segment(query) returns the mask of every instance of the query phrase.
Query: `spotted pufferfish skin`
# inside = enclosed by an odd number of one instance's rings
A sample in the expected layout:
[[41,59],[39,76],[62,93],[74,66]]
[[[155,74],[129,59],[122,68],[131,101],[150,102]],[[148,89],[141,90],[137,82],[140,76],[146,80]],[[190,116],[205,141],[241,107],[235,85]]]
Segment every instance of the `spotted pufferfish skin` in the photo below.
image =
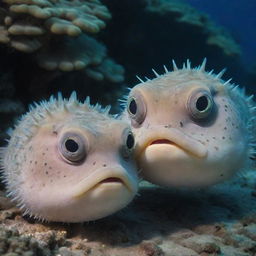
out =
[[156,78],[143,80],[138,77],[140,83],[130,89],[128,96],[121,101],[125,109],[120,118],[130,121],[136,142],[135,158],[143,178],[155,184],[172,187],[182,187],[195,188],[206,187],[224,181],[250,165],[250,157],[254,154],[255,138],[255,104],[251,96],[246,96],[244,90],[227,81],[221,80],[224,70],[216,75],[205,71],[206,58],[199,67],[192,68],[189,61],[179,70],[173,60],[173,71],[169,72],[165,66],[165,74],[160,75],[154,71]]
[[104,109],[97,105],[90,105],[89,98],[83,103],[77,100],[76,93],[72,93],[69,99],[64,99],[60,93],[57,98],[51,97],[49,101],[44,101],[31,107],[29,112],[24,115],[13,130],[7,146],[2,149],[2,173],[7,189],[7,194],[25,214],[40,220],[64,222],[81,222],[99,219],[115,212],[126,206],[137,193],[138,181],[135,165],[132,156],[134,145],[134,138],[129,126],[126,122],[114,118],[109,113],[109,108]]

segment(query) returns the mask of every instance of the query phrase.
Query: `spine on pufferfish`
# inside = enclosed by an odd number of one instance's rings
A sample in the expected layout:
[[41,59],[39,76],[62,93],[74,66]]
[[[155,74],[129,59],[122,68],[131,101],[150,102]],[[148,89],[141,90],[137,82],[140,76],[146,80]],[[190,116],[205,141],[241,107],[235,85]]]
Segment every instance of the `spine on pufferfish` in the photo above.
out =
[[87,110],[94,110],[109,117],[113,115],[109,114],[110,106],[103,107],[99,104],[91,105],[90,101],[90,97],[86,97],[85,101],[81,103],[78,99],[75,91],[73,91],[68,99],[63,98],[62,94],[59,92],[55,98],[52,94],[49,101],[43,100],[38,103],[34,102],[29,105],[29,110],[18,119],[13,126],[13,128],[9,128],[6,132],[9,138],[5,140],[7,144],[5,147],[0,147],[0,182],[4,183],[6,190],[6,195],[11,198],[11,202],[17,202],[17,206],[21,209],[25,209],[23,216],[30,213],[25,207],[23,200],[20,195],[18,187],[20,171],[18,162],[25,158],[22,152],[23,148],[34,135],[36,131],[41,125],[44,119],[51,116],[57,111],[64,111],[68,112],[75,108],[83,108]]
[[[193,68],[191,67],[191,63],[188,59],[183,65],[181,69],[178,68],[174,60],[172,60],[173,71],[169,71],[164,64],[164,74],[162,75],[158,74],[153,68],[152,70],[156,79],[171,72],[186,70],[196,70],[203,73],[203,72],[211,76],[213,79],[220,80],[225,88],[227,88],[230,94],[234,99],[235,103],[237,100],[239,105],[245,109],[245,113],[246,125],[248,133],[249,147],[249,161],[252,160],[256,162],[256,104],[253,99],[254,95],[247,96],[244,87],[242,88],[235,84],[231,83],[232,77],[226,81],[222,80],[221,78],[226,71],[226,67],[217,74],[213,74],[214,70],[209,71],[208,73],[205,69],[207,59],[205,57],[202,64],[197,67]],[[128,93],[118,100],[120,104],[123,114],[125,113],[125,109],[127,104],[128,96],[129,92],[133,89],[128,87]],[[137,75],[136,76],[140,83],[145,83],[150,81],[154,79],[150,79],[146,76],[144,80]],[[253,164],[256,165],[256,163]]]

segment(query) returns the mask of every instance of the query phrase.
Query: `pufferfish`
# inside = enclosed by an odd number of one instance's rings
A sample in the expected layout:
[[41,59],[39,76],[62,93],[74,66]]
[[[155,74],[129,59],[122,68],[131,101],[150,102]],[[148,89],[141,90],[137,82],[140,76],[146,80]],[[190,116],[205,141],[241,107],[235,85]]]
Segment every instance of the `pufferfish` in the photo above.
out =
[[249,158],[254,153],[253,146],[253,128],[255,128],[255,106],[251,96],[247,97],[243,90],[227,81],[221,80],[224,70],[216,75],[205,71],[206,58],[199,67],[192,69],[189,61],[179,70],[173,60],[173,71],[169,72],[165,66],[165,74],[160,75],[154,71],[156,78],[144,81],[138,77],[141,82],[132,88],[125,100],[121,100],[126,109],[120,117],[130,122],[136,140],[135,158],[143,178],[155,184],[172,187],[182,187],[199,188],[219,183],[229,178],[238,171],[246,167],[250,162]]
[[137,193],[138,181],[135,165],[132,156],[134,145],[134,138],[129,126],[126,122],[118,120],[109,114],[109,108],[102,108],[98,105],[90,105],[89,98],[83,103],[77,100],[76,93],[72,93],[69,99],[64,99],[60,93],[57,98],[51,97],[49,101],[44,101],[31,107],[29,112],[22,117],[13,131],[7,147],[2,150],[3,177],[6,184],[8,194],[24,212],[25,215],[29,215],[40,220],[64,222],[80,222],[94,220],[107,216],[119,210],[127,205]]

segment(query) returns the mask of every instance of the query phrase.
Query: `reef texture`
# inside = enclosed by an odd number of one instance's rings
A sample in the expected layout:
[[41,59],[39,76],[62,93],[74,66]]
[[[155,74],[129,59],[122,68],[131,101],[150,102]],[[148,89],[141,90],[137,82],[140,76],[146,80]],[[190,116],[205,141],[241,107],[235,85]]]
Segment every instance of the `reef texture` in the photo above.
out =
[[[108,47],[109,52],[111,56],[125,67],[126,75],[126,80],[134,82],[134,74],[144,74],[149,76],[148,71],[152,68],[157,68],[169,62],[173,59],[179,64],[188,58],[199,63],[205,56],[211,61],[213,68],[222,68],[221,64],[227,67],[235,73],[239,65],[239,57],[241,53],[240,45],[238,43],[226,29],[213,22],[208,15],[197,10],[184,1],[172,0],[149,0],[131,1],[125,0],[121,2],[117,0],[103,0],[113,15],[106,30],[107,34],[103,34],[103,40]],[[109,37],[109,34],[113,35],[118,33],[118,37]],[[239,67],[240,71],[244,68]],[[133,77],[130,77],[131,73]]]
[[160,15],[170,14],[168,15],[176,16],[176,21],[178,22],[185,23],[196,26],[204,32],[207,36],[206,43],[210,45],[215,45],[222,49],[226,55],[240,55],[241,51],[240,47],[236,41],[232,37],[227,30],[222,27],[216,26],[216,24],[210,20],[209,16],[205,14],[200,12],[194,8],[184,2],[176,0],[168,1],[170,0],[146,0],[147,4],[146,10],[150,12],[157,13]]
[[[106,7],[97,0],[82,1],[78,0],[73,1],[63,0],[4,0],[0,7],[0,43],[4,43],[18,51],[26,53],[35,53],[35,58],[40,66],[48,70],[53,70],[70,71],[83,69],[90,65],[90,68],[87,73],[95,79],[104,79],[105,75],[97,66],[101,66],[107,57],[105,46],[89,35],[97,33],[106,26],[105,20],[111,19],[111,15]],[[123,68],[112,61],[108,65],[112,65],[116,72],[119,71],[122,80]],[[116,80],[118,76],[114,76],[111,80]]]
[[153,186],[147,183],[142,183],[140,195],[132,204],[117,214],[95,222],[68,225],[55,223],[40,223],[26,217],[22,217],[20,211],[11,204],[1,191],[0,198],[0,254],[4,256],[28,255],[93,256],[126,256],[130,255],[141,256],[205,256],[209,255],[240,256],[254,256],[256,251],[256,172],[252,170],[226,183],[208,189],[196,191],[184,190],[169,190]]
[[[208,16],[198,11],[187,4],[176,0],[167,1],[163,0],[140,0],[136,1],[124,0],[76,0],[72,1],[64,0],[2,0],[0,4],[0,72],[11,74],[12,80],[9,87],[15,91],[11,97],[1,96],[1,98],[14,101],[19,101],[27,107],[29,103],[47,98],[59,91],[66,97],[74,90],[78,92],[79,99],[89,95],[92,99],[92,103],[99,102],[104,105],[109,104],[115,105],[113,109],[118,110],[118,105],[116,100],[126,93],[124,88],[136,84],[136,75],[151,77],[149,71],[153,68],[159,71],[163,64],[167,65],[174,58],[178,65],[188,58],[198,64],[207,56],[210,68],[217,70],[228,67],[225,79],[232,77],[239,83],[246,86],[241,79],[245,66],[239,62],[240,48],[230,34],[212,22]],[[10,115],[10,119],[5,121],[5,127],[0,123],[1,130],[5,130],[13,120]]]

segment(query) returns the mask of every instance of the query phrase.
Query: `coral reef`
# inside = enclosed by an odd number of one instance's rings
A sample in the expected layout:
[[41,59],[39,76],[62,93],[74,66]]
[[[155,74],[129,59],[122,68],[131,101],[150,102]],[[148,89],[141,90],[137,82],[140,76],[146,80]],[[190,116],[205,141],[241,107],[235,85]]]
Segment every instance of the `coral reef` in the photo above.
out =
[[[242,74],[243,67],[240,62],[240,58],[241,50],[239,45],[229,33],[227,30],[219,26],[212,21],[209,16],[197,10],[184,2],[176,0],[149,0],[131,1],[125,0],[121,2],[116,0],[103,0],[112,14],[112,18],[109,23],[107,28],[102,35],[102,40],[108,47],[109,53],[117,62],[122,64],[125,68],[126,74],[126,81],[130,84],[137,83],[135,75],[144,75],[150,78],[153,75],[148,72],[153,68],[159,71],[163,64],[168,65],[174,58],[178,65],[188,58],[199,64],[205,56],[208,59],[211,67],[218,70],[228,66],[227,78],[231,75],[240,83],[238,73]],[[112,37],[108,35],[118,34],[118,37]]]
[[3,255],[22,255],[26,256],[37,255],[49,255],[50,250],[48,248],[46,249],[39,245],[37,241],[33,238],[31,238],[27,236],[19,236],[19,234],[17,230],[6,230],[1,227],[0,228],[0,254]]
[[[100,0],[2,0],[0,4],[0,71],[15,74],[12,85],[14,92],[12,98],[4,97],[13,100],[20,100],[26,107],[28,103],[46,98],[60,90],[66,98],[72,90],[78,91],[80,99],[89,94],[94,104],[97,100],[102,104],[114,104],[114,110],[119,111],[115,100],[121,97],[127,85],[131,86],[136,83],[136,75],[152,76],[147,72],[153,68],[158,69],[172,59],[177,60],[177,64],[189,58],[195,63],[200,63],[204,56],[208,58],[210,68],[217,70],[228,66],[227,78],[231,75],[238,83],[244,67],[239,62],[239,47],[229,34],[212,22],[208,16],[191,7],[187,4],[176,0],[167,1],[163,0],[142,0],[136,1]],[[9,124],[14,120],[10,119]]]
[[74,1],[60,0],[56,1],[50,0],[3,0],[1,11],[1,33],[0,42],[9,44],[9,45],[19,51],[26,52],[33,52],[37,50],[47,43],[44,41],[48,34],[65,35],[73,37],[80,35],[84,31],[88,33],[96,33],[105,26],[105,22],[103,20],[109,19],[111,16],[106,7],[101,4],[98,0],[86,1],[82,1],[78,0]]
[[184,2],[176,0],[146,0],[148,4],[147,5],[146,10],[150,12],[157,13],[160,15],[164,15],[168,14],[174,16],[177,22],[190,24],[191,25],[196,26],[202,30],[207,36],[206,43],[210,45],[215,45],[222,49],[226,55],[240,55],[241,51],[240,46],[236,43],[227,30],[222,27],[216,26],[216,24],[210,20],[207,14],[199,12],[199,11]]
[[[56,1],[52,0],[4,0],[0,7],[0,43],[4,43],[20,52],[33,53],[40,66],[48,70],[53,70],[70,71],[83,69],[89,66],[96,66],[101,64],[107,56],[105,47],[88,34],[96,34],[106,26],[105,21],[111,18],[111,15],[106,7],[97,0],[82,1],[78,0],[75,1],[61,0]],[[103,76],[92,74],[93,78],[102,79],[109,76],[101,75]],[[111,64],[116,71],[120,70],[116,64],[112,60]],[[119,80],[123,80],[122,74],[123,70],[121,69]],[[99,74],[101,69],[97,69]],[[118,79],[115,76],[114,80]]]
[[[56,79],[63,76],[63,72],[80,70],[83,78],[88,77],[85,84],[91,84],[93,80],[99,81],[108,80],[112,83],[121,82],[124,78],[124,68],[113,61],[107,54],[106,46],[95,37],[106,25],[106,21],[110,19],[111,15],[106,6],[97,0],[80,1],[56,0],[5,0],[0,2],[0,43],[1,65],[10,66],[9,70],[5,67],[0,69],[3,72],[7,72],[11,77],[14,72],[16,77],[10,82],[2,81],[5,75],[1,75],[0,96],[0,114],[2,122],[0,126],[0,145],[4,144],[3,139],[6,138],[6,129],[10,127],[17,116],[25,111],[24,104],[33,100],[40,99],[49,95],[47,90],[51,82],[55,83]],[[12,91],[8,95],[1,91],[6,90]],[[42,68],[48,71],[42,70],[36,67],[35,62]],[[8,47],[6,52],[4,45]]]

